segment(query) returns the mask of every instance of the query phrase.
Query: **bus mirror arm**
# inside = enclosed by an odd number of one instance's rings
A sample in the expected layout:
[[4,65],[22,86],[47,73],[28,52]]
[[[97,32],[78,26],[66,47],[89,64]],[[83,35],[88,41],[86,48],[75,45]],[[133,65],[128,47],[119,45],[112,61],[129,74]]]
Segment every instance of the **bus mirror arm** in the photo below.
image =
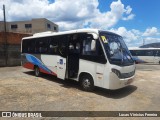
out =
[[94,51],[96,50],[96,42],[97,41],[93,40],[91,42],[91,50]]

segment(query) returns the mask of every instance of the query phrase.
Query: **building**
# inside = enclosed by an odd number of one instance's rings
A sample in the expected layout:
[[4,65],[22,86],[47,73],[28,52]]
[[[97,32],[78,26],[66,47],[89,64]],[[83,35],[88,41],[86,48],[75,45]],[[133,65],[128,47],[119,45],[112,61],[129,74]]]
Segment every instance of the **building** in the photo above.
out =
[[[33,34],[35,33],[49,31],[58,32],[58,25],[44,18],[40,18],[36,19],[33,19],[29,21],[18,21],[10,22],[6,22],[6,26],[7,32],[21,33],[26,34]],[[4,22],[0,21],[0,32],[4,31]]]
[[152,43],[140,46],[140,48],[160,48],[160,42],[156,42],[158,43]]

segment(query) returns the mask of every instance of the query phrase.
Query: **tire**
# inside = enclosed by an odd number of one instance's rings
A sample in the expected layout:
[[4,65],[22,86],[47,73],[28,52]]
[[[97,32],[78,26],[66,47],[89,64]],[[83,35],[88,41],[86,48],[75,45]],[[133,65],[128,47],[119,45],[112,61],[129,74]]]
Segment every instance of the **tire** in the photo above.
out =
[[93,79],[90,75],[86,74],[80,77],[80,82],[81,88],[85,91],[93,91],[94,87],[94,84]]
[[35,66],[34,70],[36,78],[37,77],[39,77],[41,73],[40,74],[40,70],[38,66]]

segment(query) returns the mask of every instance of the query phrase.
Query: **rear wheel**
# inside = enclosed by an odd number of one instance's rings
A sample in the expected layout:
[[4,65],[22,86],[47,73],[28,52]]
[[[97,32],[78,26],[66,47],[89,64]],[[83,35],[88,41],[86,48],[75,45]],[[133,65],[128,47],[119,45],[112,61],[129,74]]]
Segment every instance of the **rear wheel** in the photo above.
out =
[[35,76],[38,77],[39,77],[41,73],[40,74],[40,70],[38,66],[35,66],[34,73],[35,71]]
[[93,79],[90,75],[86,74],[80,77],[80,84],[83,90],[88,91],[92,91],[94,88],[94,84]]

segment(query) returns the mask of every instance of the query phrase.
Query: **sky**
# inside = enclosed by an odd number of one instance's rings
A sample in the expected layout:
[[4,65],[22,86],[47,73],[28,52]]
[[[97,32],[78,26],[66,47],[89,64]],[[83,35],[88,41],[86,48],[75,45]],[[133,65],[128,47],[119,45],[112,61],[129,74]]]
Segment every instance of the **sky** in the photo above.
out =
[[0,0],[0,21],[3,21],[3,3],[6,8],[6,17],[7,21],[17,21],[30,20],[33,18],[46,18],[54,22],[59,25],[60,31],[64,31],[69,30],[85,28],[93,28],[105,30],[109,31],[114,32],[122,36],[128,47],[137,47],[143,44],[143,40],[147,44],[149,43],[160,42],[160,15],[158,11],[160,10],[160,0],[103,0]]

